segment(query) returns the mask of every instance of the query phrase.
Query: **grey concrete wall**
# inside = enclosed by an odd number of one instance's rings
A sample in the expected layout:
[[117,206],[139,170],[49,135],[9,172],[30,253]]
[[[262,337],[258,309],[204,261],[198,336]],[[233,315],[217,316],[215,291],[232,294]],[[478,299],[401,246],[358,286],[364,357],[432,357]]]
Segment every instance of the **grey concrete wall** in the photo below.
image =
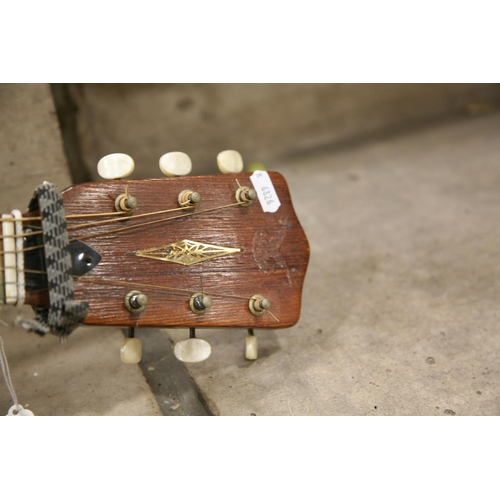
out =
[[16,208],[25,211],[36,187],[45,180],[50,180],[62,189],[70,184],[71,177],[63,150],[52,96],[48,85],[32,84],[0,84],[0,162],[1,184],[0,211],[5,212]]
[[180,84],[85,84],[70,86],[70,94],[77,106],[78,135],[84,163],[96,178],[95,167],[101,157],[112,152],[126,152],[136,160],[137,170],[133,177],[159,177],[158,158],[166,152],[180,150],[190,155],[194,164],[193,173],[216,173],[216,154],[223,149],[238,149],[247,162],[260,161],[270,163],[328,146],[339,146],[382,134],[395,132],[437,120],[496,108],[500,103],[500,85],[493,84]]

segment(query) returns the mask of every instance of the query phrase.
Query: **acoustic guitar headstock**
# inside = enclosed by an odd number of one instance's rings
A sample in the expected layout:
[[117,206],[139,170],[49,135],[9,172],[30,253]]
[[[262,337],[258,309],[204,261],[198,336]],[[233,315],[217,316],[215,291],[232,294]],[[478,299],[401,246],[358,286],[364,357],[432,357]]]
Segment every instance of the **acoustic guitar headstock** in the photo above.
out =
[[[135,363],[140,357],[140,343],[132,334],[136,327],[190,328],[190,337],[176,346],[176,356],[185,361],[200,361],[209,355],[211,348],[194,334],[196,328],[225,327],[248,329],[247,359],[257,358],[254,329],[286,328],[295,325],[300,317],[302,289],[309,258],[308,242],[295,213],[285,179],[280,173],[262,171],[244,172],[241,156],[236,151],[223,151],[217,158],[219,169],[226,175],[186,176],[192,168],[189,156],[179,152],[168,153],[160,158],[160,169],[167,177],[147,180],[124,179],[134,168],[134,161],[127,155],[117,154],[106,156],[98,163],[98,171],[105,181],[75,185],[62,192],[74,272],[73,277],[74,300],[88,303],[88,311],[82,324],[128,327],[131,333],[122,346],[122,360]],[[49,307],[48,283],[43,275],[43,265],[32,260],[26,272],[26,302],[36,307]],[[34,210],[24,215],[34,221],[26,224],[35,236],[40,225],[36,220],[38,212]],[[38,243],[33,237],[27,245],[33,247]]]

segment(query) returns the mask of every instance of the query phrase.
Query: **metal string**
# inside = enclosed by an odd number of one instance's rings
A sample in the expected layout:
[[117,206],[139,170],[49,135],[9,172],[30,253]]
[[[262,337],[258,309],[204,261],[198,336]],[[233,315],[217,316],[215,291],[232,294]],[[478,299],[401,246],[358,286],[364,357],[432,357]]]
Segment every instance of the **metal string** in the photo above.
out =
[[[160,293],[164,290],[163,294],[169,292],[169,295],[184,299],[187,297],[183,294],[185,293],[192,294],[200,291],[199,290],[173,287],[169,287],[125,280],[115,280],[107,278],[85,277],[81,277],[77,280],[80,283],[89,281],[107,284],[134,286],[142,288],[151,288]],[[202,289],[202,292],[210,296],[249,301],[252,297],[247,297],[235,295],[230,295],[210,292]],[[45,274],[47,272],[25,269],[25,273],[32,273]],[[268,309],[267,311],[278,323],[279,319]],[[109,296],[109,290],[93,290],[93,293],[103,291]]]
[[[135,229],[143,226],[165,222],[176,219],[187,217],[193,215],[197,215],[240,205],[244,202],[236,202],[231,204],[221,206],[184,214],[172,217],[164,218],[124,227],[106,231],[84,235],[72,235],[73,237],[69,241],[81,240],[84,239],[98,237],[114,233]],[[134,216],[129,216],[129,218],[158,214],[159,213],[177,210],[186,210],[186,208],[181,208],[177,209],[170,209],[165,211],[155,212],[148,214],[142,214]],[[44,248],[44,245],[37,245],[29,248],[24,248],[21,252],[27,252],[42,248]],[[24,233],[20,235],[15,235],[11,237],[31,236],[38,234],[42,234],[42,231],[38,232]],[[0,255],[4,255],[7,253],[19,253],[17,252],[8,252],[0,251]],[[115,222],[119,220],[126,220],[122,217],[109,222]],[[4,238],[0,235],[0,239]],[[106,223],[107,221],[102,222]]]
[[[195,208],[193,207],[180,207],[178,208],[170,209],[142,214],[128,216],[122,215],[115,218],[103,221],[98,221],[68,226],[67,230],[71,230],[94,225],[102,225],[115,222],[154,215],[177,211],[185,210]],[[32,231],[25,233],[16,234],[11,237],[18,238],[23,238],[21,237],[40,235],[44,233],[41,231]],[[119,214],[119,212],[112,212],[114,213],[102,214],[97,214],[101,216],[115,216]],[[30,220],[33,218],[17,218],[16,220],[22,221],[26,220]],[[10,221],[10,219],[0,219],[0,221]],[[3,239],[7,236],[0,235],[0,239]],[[88,217],[95,217],[96,215],[89,214]],[[73,216],[67,215],[67,220]],[[77,217],[84,217],[82,214]],[[122,213],[126,215],[126,212]],[[41,220],[39,217],[37,220]]]

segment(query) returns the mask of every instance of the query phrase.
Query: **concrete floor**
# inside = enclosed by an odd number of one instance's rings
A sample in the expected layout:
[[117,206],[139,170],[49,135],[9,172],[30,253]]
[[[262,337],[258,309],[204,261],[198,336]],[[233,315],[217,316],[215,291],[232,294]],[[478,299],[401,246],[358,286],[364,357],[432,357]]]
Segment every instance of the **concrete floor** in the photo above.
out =
[[[325,151],[315,156],[296,157],[285,164],[268,166],[286,175],[296,210],[308,236],[311,248],[311,261],[305,285],[302,318],[297,326],[288,330],[256,331],[260,344],[260,358],[252,363],[243,358],[244,330],[209,330],[199,333],[212,344],[212,355],[205,363],[185,366],[215,415],[496,415],[500,413],[498,379],[500,270],[498,216],[500,212],[500,113],[437,125],[411,133],[339,151]],[[81,328],[72,334],[67,345],[60,346],[56,337],[40,338],[15,328],[3,333],[15,386],[20,402],[40,415],[161,415],[157,386],[149,385],[139,366],[122,365],[118,356],[120,330]],[[186,330],[162,331],[166,356],[171,354],[171,342],[187,336]],[[30,197],[16,198],[2,189],[2,206],[9,195],[12,208],[23,208]],[[0,409],[5,412],[12,403],[6,387],[0,382]],[[2,318],[12,319],[16,311],[5,307]],[[172,371],[182,370],[172,362]]]
[[[498,226],[500,211],[500,114],[440,125],[341,152],[326,152],[320,156],[299,158],[276,168],[287,176],[295,207],[311,244],[311,260],[304,291],[303,313],[299,325],[287,331],[259,332],[260,358],[254,362],[243,360],[244,331],[209,331],[203,336],[212,343],[213,354],[206,362],[188,367],[190,374],[221,415],[492,415],[500,414],[499,363],[500,232]],[[175,340],[185,333],[170,333]]]

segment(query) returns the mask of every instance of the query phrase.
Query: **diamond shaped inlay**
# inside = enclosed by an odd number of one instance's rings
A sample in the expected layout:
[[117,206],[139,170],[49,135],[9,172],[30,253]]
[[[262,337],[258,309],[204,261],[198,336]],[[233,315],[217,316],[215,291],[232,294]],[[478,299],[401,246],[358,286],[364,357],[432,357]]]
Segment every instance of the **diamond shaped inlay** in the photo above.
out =
[[181,241],[159,247],[137,251],[135,254],[138,256],[176,263],[188,266],[207,260],[235,253],[240,252],[240,249],[219,246],[197,242],[185,239]]

